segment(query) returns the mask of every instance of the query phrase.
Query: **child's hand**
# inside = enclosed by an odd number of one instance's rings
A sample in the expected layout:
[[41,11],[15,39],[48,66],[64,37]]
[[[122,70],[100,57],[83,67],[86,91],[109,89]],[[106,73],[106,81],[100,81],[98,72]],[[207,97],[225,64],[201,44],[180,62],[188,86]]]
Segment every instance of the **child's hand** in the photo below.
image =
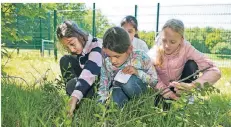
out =
[[180,82],[182,83],[177,82],[173,82],[169,84],[171,85],[169,86],[173,86],[175,91],[176,91],[177,94],[180,94],[184,91],[190,91],[190,90],[195,88],[196,86],[194,84],[190,83],[186,83]]
[[131,74],[138,75],[138,71],[132,66],[131,67],[130,65],[126,67],[121,71],[125,74],[130,74],[133,75]]
[[178,96],[169,89],[164,90],[162,93],[161,93],[164,98],[168,99],[169,98],[174,100],[178,100],[180,98]]
[[78,100],[77,98],[72,96],[69,102],[70,110],[68,112],[68,117],[71,117],[69,118],[73,117],[73,113],[76,107]]

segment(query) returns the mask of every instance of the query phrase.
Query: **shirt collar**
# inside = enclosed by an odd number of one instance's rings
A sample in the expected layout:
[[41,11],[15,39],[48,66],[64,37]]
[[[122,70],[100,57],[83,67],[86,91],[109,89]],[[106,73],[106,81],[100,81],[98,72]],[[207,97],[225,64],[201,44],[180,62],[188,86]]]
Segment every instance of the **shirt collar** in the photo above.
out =
[[86,43],[85,48],[84,46],[82,54],[87,54],[89,50],[90,46],[92,42],[93,36],[89,34],[88,37],[88,41]]

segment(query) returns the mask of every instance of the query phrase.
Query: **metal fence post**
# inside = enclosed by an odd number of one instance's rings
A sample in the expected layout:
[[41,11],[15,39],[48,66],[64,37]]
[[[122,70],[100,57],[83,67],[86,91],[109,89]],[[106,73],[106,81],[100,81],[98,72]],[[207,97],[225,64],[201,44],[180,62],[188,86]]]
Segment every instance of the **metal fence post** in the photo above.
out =
[[[48,25],[49,23],[48,28],[48,40],[52,39],[51,38],[51,27],[50,29],[51,25],[50,27],[51,23],[50,24],[51,17],[50,19],[51,15],[49,11],[48,14]],[[50,57],[50,47],[48,50],[49,55]]]
[[[41,22],[41,18],[39,18],[39,29],[40,33],[39,31],[40,35],[40,39],[39,39],[41,43],[42,41],[42,28],[41,24],[42,26]],[[41,3],[39,3],[39,7],[41,10],[42,6]],[[41,46],[40,51],[41,57],[42,55],[42,48]]]
[[56,40],[56,34],[57,20],[57,10],[54,10],[54,51],[55,61],[57,61],[57,53]]
[[94,36],[96,36],[95,25],[95,3],[93,3],[93,17],[92,21],[93,19],[92,32],[92,36],[96,37]]
[[138,7],[139,6],[135,5],[135,17],[137,20],[137,11]]
[[156,37],[158,34],[159,28],[158,30],[159,22],[159,15],[160,3],[158,3],[157,6],[157,11],[156,24]]
[[[17,14],[16,19],[16,27],[17,31],[16,34],[18,39],[18,30],[19,32],[18,28],[19,30],[18,23],[19,25],[18,20],[19,20],[18,13],[19,11],[17,7],[16,10]],[[19,55],[19,42],[17,38],[16,42],[17,40],[17,55]]]

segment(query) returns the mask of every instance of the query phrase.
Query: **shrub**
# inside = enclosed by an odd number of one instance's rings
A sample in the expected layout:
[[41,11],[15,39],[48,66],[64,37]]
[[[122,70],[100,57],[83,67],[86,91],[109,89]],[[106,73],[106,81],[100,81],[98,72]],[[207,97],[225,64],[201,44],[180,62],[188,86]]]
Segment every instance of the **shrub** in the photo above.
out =
[[222,43],[217,43],[215,46],[215,48],[214,46],[211,52],[217,54],[227,54],[228,55],[229,54],[230,56],[231,52],[231,44],[230,43],[220,42]]

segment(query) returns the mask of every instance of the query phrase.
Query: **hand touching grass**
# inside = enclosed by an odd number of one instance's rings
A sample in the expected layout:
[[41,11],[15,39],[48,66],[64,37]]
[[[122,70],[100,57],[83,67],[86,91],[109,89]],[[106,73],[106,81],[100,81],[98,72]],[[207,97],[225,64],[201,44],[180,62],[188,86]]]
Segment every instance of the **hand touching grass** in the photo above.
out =
[[69,109],[68,113],[68,117],[73,117],[74,115],[74,111],[76,107],[78,100],[79,102],[78,98],[72,96],[69,102],[70,109]]
[[175,90],[177,95],[179,95],[183,92],[188,92],[195,88],[196,88],[195,84],[191,83],[177,82],[173,82],[169,84],[171,85],[170,86],[174,87],[174,91]]

